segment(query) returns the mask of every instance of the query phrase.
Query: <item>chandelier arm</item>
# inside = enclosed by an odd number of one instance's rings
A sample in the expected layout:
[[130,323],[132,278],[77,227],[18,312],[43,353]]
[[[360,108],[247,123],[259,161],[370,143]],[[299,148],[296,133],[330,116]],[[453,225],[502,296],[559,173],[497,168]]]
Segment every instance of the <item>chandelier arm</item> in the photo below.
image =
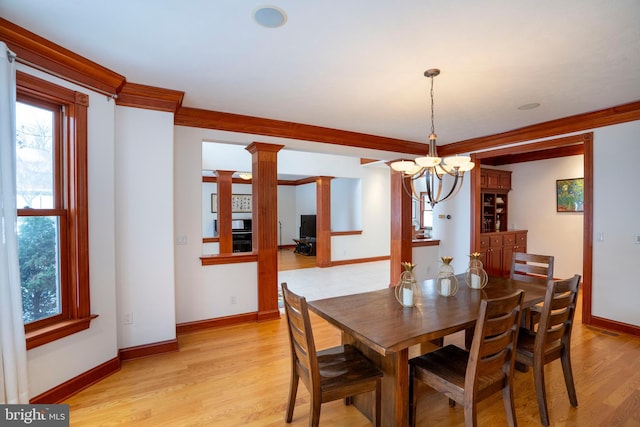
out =
[[433,181],[434,185],[433,186],[435,190],[435,184],[437,181],[437,191],[435,195],[435,201],[436,203],[440,201],[441,201],[442,188],[443,184],[442,177],[436,172],[433,177]]
[[[443,201],[448,199],[451,197],[455,197],[461,188],[463,183],[464,177],[464,175],[460,176],[461,175],[456,175],[451,189],[447,195],[443,198],[440,200]],[[461,178],[460,180],[458,179]]]
[[[411,180],[411,190],[408,189],[406,185],[406,178],[404,174],[403,175],[401,179],[402,183],[403,190],[404,188],[405,193],[413,199],[419,201],[419,197],[415,197],[415,189],[413,183],[413,177]],[[422,174],[418,175],[421,176],[421,175]]]
[[[442,178],[437,173],[434,168],[433,168],[428,171],[425,179],[426,183],[427,191],[427,196],[433,209],[434,205],[441,201],[440,196],[442,192]],[[437,192],[434,197],[433,193],[436,189],[435,180],[436,178],[438,181],[438,185]]]

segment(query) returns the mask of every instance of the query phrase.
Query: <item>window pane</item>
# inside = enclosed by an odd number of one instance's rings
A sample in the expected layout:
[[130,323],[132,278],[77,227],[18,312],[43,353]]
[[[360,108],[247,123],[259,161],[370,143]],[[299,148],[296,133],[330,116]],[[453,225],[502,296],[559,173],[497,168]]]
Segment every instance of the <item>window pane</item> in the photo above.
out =
[[59,255],[59,218],[54,216],[26,216],[18,217],[18,240],[19,258],[23,305],[23,319],[25,324],[61,313]]
[[16,159],[17,208],[41,208],[48,209],[53,208],[53,188],[54,184],[53,167],[53,125],[54,115],[53,111],[22,103],[17,101],[16,108],[16,122],[17,136]]

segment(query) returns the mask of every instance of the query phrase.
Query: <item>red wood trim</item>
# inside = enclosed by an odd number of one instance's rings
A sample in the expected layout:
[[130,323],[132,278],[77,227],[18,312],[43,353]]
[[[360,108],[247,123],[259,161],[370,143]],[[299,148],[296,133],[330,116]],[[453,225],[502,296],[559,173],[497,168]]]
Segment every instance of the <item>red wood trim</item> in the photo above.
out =
[[4,19],[0,17],[0,39],[6,43],[9,48],[17,54],[17,61],[38,67],[60,78],[72,81],[85,87],[102,91],[115,95],[125,83],[125,77],[79,55]]
[[[217,183],[218,181],[218,177],[216,176],[203,176],[202,178],[202,182],[205,183]],[[252,184],[252,179],[247,180],[240,178],[232,178],[232,183],[237,184]]]
[[20,71],[16,71],[16,77],[18,85],[18,92],[34,96],[38,99],[46,99],[57,104],[64,102],[72,104],[76,102],[76,92],[50,82]]
[[253,262],[258,261],[258,255],[253,252],[250,253],[244,252],[240,253],[236,253],[215,255],[209,255],[200,257],[202,266],[211,265],[219,265],[240,263]]
[[640,326],[634,325],[629,324],[608,319],[592,316],[589,325],[595,327],[601,328],[613,331],[624,333],[631,335],[640,336]]
[[279,308],[274,308],[266,310],[262,310],[257,313],[257,321],[261,322],[264,321],[275,320],[280,319],[280,312]]
[[501,156],[493,158],[489,158],[483,161],[483,164],[487,165],[496,166],[526,162],[541,160],[577,155],[582,155],[584,152],[584,148],[581,144],[571,146],[561,147],[519,154]]
[[29,350],[37,347],[76,333],[89,328],[91,320],[92,320],[98,317],[97,315],[92,315],[87,317],[58,322],[49,326],[30,331],[25,333],[26,339],[26,348]]
[[414,247],[420,247],[435,246],[439,246],[440,242],[440,240],[431,240],[426,239],[422,240],[413,240],[412,245]]
[[499,146],[549,137],[623,123],[631,121],[640,120],[640,101],[629,103],[600,110],[545,122],[489,136],[474,138],[438,147],[440,157],[460,153],[466,153]]
[[412,262],[412,245],[413,229],[411,221],[412,216],[412,197],[405,190],[406,185],[408,189],[410,185],[410,178],[404,177],[402,173],[390,169],[391,177],[390,181],[391,193],[391,224],[390,257],[391,262],[390,269],[390,286],[398,282],[402,269],[401,262]]
[[216,328],[248,323],[254,323],[258,320],[256,311],[255,312],[247,313],[234,315],[211,319],[183,323],[176,325],[176,332],[180,334],[198,331],[212,328]]
[[344,260],[332,261],[331,266],[345,265],[363,263],[389,260],[391,256],[377,256],[379,257],[374,257],[354,259]]
[[329,234],[332,236],[336,236],[355,235],[360,235],[362,234],[362,230],[352,230],[350,231],[333,231]]
[[179,351],[179,347],[177,339],[174,339],[161,342],[148,344],[121,349],[119,351],[119,357],[121,361],[134,359],[161,354]]
[[317,178],[316,183],[316,204],[317,208],[316,235],[316,265],[319,267],[327,267],[331,266],[331,183],[332,177],[322,176]]
[[184,96],[184,92],[156,87],[133,83],[126,82],[119,93],[115,104],[122,106],[134,107],[174,113],[181,106]]
[[254,183],[252,187],[253,208],[252,215],[253,232],[252,237],[253,248],[257,255],[257,272],[258,320],[265,320],[279,317],[277,284],[278,280],[278,226],[277,209],[278,199],[277,176],[277,165],[278,153],[284,145],[254,142],[245,148],[251,154]]
[[376,163],[380,161],[376,159],[361,158],[360,160],[360,164],[363,165],[369,164],[372,163]]
[[583,297],[582,310],[582,322],[585,324],[591,324],[592,320],[592,288],[593,266],[593,231],[594,209],[594,174],[593,170],[594,156],[593,133],[585,134],[584,147],[584,203],[583,226],[583,257],[582,292]]
[[175,125],[222,130],[260,135],[290,138],[364,148],[368,148],[386,151],[391,147],[396,151],[411,154],[424,155],[428,148],[426,144],[360,133],[265,118],[191,108],[181,107],[176,113],[174,120]]
[[481,165],[478,156],[479,153],[471,153],[471,160],[475,165],[473,169],[469,172],[470,186],[470,253],[476,252],[480,252],[480,219],[481,215],[480,211],[481,201],[480,202],[481,194]]
[[202,239],[203,244],[204,243],[214,243],[219,242],[219,237],[206,237]]
[[49,390],[30,399],[30,404],[54,404],[62,402],[81,391],[120,370],[120,360],[116,357],[93,368]]
[[232,220],[232,176],[235,171],[223,170],[217,170],[216,173],[218,179],[217,186],[217,202],[218,234],[220,239],[219,254],[229,254],[233,253]]

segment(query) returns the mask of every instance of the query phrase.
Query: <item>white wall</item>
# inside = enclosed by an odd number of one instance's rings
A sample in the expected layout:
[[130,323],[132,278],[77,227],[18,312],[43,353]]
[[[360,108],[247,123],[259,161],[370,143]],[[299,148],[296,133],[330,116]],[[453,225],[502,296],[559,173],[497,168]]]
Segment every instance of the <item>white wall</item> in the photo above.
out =
[[[640,275],[640,244],[636,244],[636,236],[640,234],[640,199],[637,195],[637,184],[640,180],[639,171],[636,162],[640,155],[640,146],[637,142],[637,136],[640,132],[640,121],[594,129],[594,189],[592,315],[640,327],[640,311],[637,307],[640,300],[640,289],[637,279]],[[469,221],[463,218],[469,218],[468,182],[463,190],[454,200],[436,207],[439,213],[452,213],[452,220],[436,220],[438,225],[434,227],[435,238],[441,239],[441,255],[465,256],[469,249],[468,240],[461,237],[468,232]],[[572,262],[573,256],[567,257],[554,246],[550,250],[560,258],[559,276],[565,268],[571,275],[578,266],[565,267]],[[525,206],[536,213],[526,217],[516,209],[515,228],[526,227],[522,222],[532,220],[537,214],[538,206]],[[577,214],[562,214],[560,222],[552,227],[569,226],[576,230]],[[532,245],[531,250],[544,249],[531,232]],[[576,163],[568,163],[568,173],[577,174]],[[456,274],[465,271],[464,265],[455,265]],[[547,179],[541,176],[546,171],[542,170],[536,176],[537,181]],[[555,191],[555,177],[551,177],[554,183],[548,191],[553,195]],[[511,198],[519,189],[510,192],[510,209],[514,209]],[[598,241],[597,237],[601,232],[604,237],[604,241]],[[561,177],[569,178],[578,176],[566,176]],[[555,212],[555,200],[552,208]],[[454,210],[452,202],[457,204]],[[462,224],[457,220],[462,217]]]
[[[201,266],[203,210],[202,168],[234,170],[245,165],[225,166],[223,155],[214,156],[216,161],[203,161],[203,141],[220,141],[230,145],[236,144],[234,157],[239,152],[238,145],[248,145],[254,141],[269,142],[269,138],[259,136],[178,126],[174,128],[174,154],[175,182],[174,212],[176,238],[185,243],[177,246],[175,253],[175,279],[176,323],[183,323],[257,311],[257,290],[256,263],[245,263],[225,265]],[[289,151],[285,148],[278,153],[278,174],[320,175],[362,179],[363,221],[363,234],[358,236],[337,236],[332,238],[332,260],[368,258],[390,255],[390,220],[389,171],[387,167],[360,166],[360,158]],[[295,193],[295,199],[285,202],[296,207],[285,214],[282,206],[278,206],[278,218],[283,224],[282,244],[292,244],[291,238],[298,237],[299,214],[316,214],[316,196],[315,183],[288,188],[282,185],[278,195]],[[290,229],[291,212],[294,213],[295,229]],[[236,304],[230,303],[234,296]]]
[[278,187],[278,216],[279,226],[278,245],[294,245],[293,239],[299,237],[299,216],[297,216],[296,207],[296,186],[284,185]]
[[[173,114],[169,113],[128,107],[116,107],[116,235],[119,347],[124,348],[175,339],[175,320],[173,222]],[[125,314],[133,321],[129,324],[124,324]]]
[[331,181],[331,231],[342,231],[361,230],[362,226],[361,216],[362,210],[361,180],[349,178],[336,178]]
[[583,272],[583,238],[584,212],[556,212],[556,180],[563,179],[584,177],[584,157],[580,155],[553,159],[515,164],[505,168],[512,171],[512,190],[508,195],[509,211],[509,229],[528,229],[527,242],[527,252],[554,255],[554,278],[567,278]]
[[88,124],[88,164],[90,285],[91,313],[99,316],[91,321],[89,329],[74,334],[28,351],[29,395],[33,397],[51,389],[99,365],[117,357],[118,353],[117,337],[115,255],[115,232],[114,139],[115,104],[104,96],[28,68],[18,63],[18,70],[57,84],[89,95]]
[[333,261],[375,257],[382,256],[389,256],[390,252],[390,171],[385,167],[360,167],[361,173],[362,234],[358,235],[332,236],[331,257]]
[[[460,274],[465,272],[468,266],[470,250],[470,223],[471,219],[470,214],[470,180],[466,179],[457,195],[453,198],[435,205],[433,212],[434,220],[432,238],[440,240],[440,256],[452,256],[454,260],[450,263],[454,268],[455,274]],[[444,176],[446,180],[444,186],[446,189],[448,184],[453,178],[449,176]]]
[[[636,236],[640,235],[640,201],[638,185],[640,181],[640,170],[637,163],[640,158],[640,145],[637,140],[640,133],[640,121],[639,121],[594,130],[594,194],[593,291],[592,315],[633,325],[640,326],[640,312],[638,305],[640,298],[640,248]],[[602,242],[596,237],[600,234],[604,235]]]

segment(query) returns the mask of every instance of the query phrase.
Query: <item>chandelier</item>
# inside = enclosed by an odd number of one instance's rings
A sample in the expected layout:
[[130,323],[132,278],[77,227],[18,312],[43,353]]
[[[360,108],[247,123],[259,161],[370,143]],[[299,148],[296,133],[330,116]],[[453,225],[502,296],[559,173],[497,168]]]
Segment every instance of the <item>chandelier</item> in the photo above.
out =
[[[423,74],[431,80],[430,98],[431,102],[431,132],[429,136],[429,150],[427,156],[417,158],[413,161],[403,160],[391,163],[391,168],[402,173],[404,177],[410,177],[411,189],[407,189],[404,178],[402,182],[406,192],[417,200],[421,200],[414,185],[417,180],[424,179],[425,183],[427,201],[431,206],[455,196],[462,186],[465,172],[473,169],[474,165],[469,156],[453,156],[442,158],[438,157],[436,141],[437,137],[434,127],[434,102],[433,79],[440,74],[440,69],[429,69]],[[448,190],[443,191],[443,179],[444,175],[450,175],[453,179],[451,186]]]

